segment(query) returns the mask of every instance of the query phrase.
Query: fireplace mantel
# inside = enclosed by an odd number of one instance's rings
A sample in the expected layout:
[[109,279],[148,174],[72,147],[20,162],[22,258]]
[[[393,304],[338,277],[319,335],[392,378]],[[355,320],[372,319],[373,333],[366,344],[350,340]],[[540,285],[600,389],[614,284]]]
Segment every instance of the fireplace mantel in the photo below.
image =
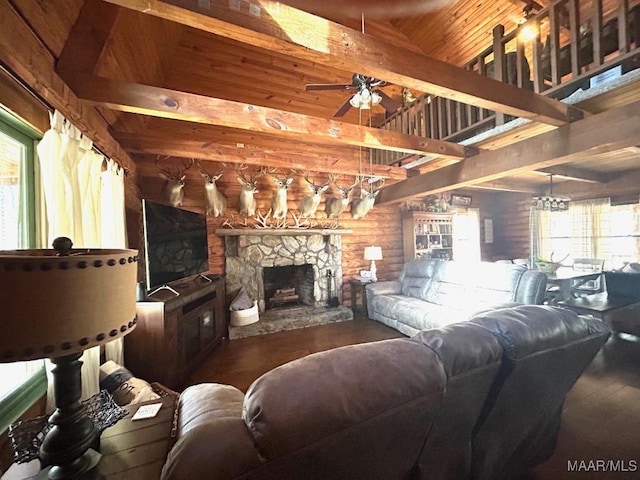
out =
[[215,234],[219,236],[262,236],[266,235],[281,236],[323,235],[321,236],[332,235],[340,235],[351,234],[354,232],[350,229],[312,229],[294,228],[278,229],[272,228],[236,229],[216,229]]

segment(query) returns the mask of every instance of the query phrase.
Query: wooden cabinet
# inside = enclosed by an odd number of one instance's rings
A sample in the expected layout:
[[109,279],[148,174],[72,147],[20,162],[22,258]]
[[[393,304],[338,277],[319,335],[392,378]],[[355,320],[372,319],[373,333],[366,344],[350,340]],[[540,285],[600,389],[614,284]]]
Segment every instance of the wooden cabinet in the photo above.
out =
[[160,290],[148,301],[137,303],[137,326],[124,340],[126,365],[135,375],[148,381],[156,381],[174,389],[179,389],[188,375],[224,338],[228,337],[228,327],[225,306],[224,278],[220,278],[210,282],[201,276],[169,284],[180,295],[176,295],[170,290]]
[[419,257],[425,256],[448,259],[453,259],[453,241],[452,218],[452,214],[442,214],[422,212],[409,212],[403,218],[403,239],[404,257],[405,261]]

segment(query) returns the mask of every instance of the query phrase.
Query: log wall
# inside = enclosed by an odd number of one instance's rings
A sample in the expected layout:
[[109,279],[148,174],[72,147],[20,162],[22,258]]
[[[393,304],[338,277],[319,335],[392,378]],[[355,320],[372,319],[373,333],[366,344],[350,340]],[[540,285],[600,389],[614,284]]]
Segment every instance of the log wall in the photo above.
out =
[[[361,269],[369,269],[369,262],[363,259],[364,247],[370,245],[381,246],[383,253],[383,260],[376,262],[379,279],[397,279],[403,264],[401,214],[398,205],[375,206],[365,218],[358,220],[351,218],[348,207],[339,220],[340,228],[350,229],[354,233],[343,235],[342,261],[344,286],[343,291],[344,304],[351,305],[351,295],[348,280],[357,275]],[[217,183],[218,188],[227,196],[229,206],[225,216],[216,218],[208,216],[208,225],[210,271],[217,273],[224,273],[224,240],[213,232],[218,228],[222,228],[225,221],[229,221],[240,228],[239,223],[243,221],[237,210],[237,202],[241,187],[237,179],[237,173],[229,167]],[[151,158],[139,161],[139,172],[142,176],[141,185],[143,198],[161,202],[160,193],[164,181],[157,176],[157,170]],[[199,174],[194,167],[187,172],[184,208],[200,212],[204,212],[204,186]],[[300,200],[309,194],[302,173],[295,173],[293,182],[288,190],[288,208],[297,215]],[[273,181],[267,175],[258,179],[259,192],[255,196],[258,208],[264,215],[268,212],[275,187]],[[331,187],[322,197],[315,222],[328,223],[324,211],[326,197],[335,195]],[[315,175],[311,173],[309,178],[317,184],[328,182],[326,174]],[[338,178],[340,186],[354,183],[354,176]],[[258,174],[258,169],[251,168],[243,171],[247,177]],[[255,219],[248,218],[248,225],[255,225]],[[209,166],[210,173],[214,173],[216,168]],[[292,224],[293,220],[290,214],[287,223]]]

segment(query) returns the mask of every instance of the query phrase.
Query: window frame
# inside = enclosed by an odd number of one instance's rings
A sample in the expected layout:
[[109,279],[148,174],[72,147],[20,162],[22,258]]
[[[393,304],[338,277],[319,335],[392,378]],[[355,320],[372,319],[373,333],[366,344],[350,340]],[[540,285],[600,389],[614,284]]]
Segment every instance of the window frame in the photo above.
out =
[[[27,212],[20,215],[20,226],[25,228],[20,228],[21,244],[28,248],[35,248],[36,230],[36,218],[35,209],[36,205],[35,186],[35,142],[41,138],[41,134],[17,118],[0,105],[0,131],[25,146],[25,154],[24,163],[21,167],[21,173],[20,184],[21,188],[20,199],[20,207]],[[19,386],[0,401],[0,432],[3,432],[47,392],[47,382],[44,361],[42,367],[32,374]]]

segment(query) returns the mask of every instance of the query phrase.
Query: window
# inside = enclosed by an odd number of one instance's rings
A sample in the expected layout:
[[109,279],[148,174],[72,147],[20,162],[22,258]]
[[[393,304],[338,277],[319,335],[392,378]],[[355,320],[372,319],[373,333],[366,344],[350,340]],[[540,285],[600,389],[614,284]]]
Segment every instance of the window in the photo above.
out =
[[559,261],[566,257],[570,260],[574,258],[597,258],[605,260],[605,268],[620,268],[625,262],[638,261],[640,254],[640,204],[620,205],[612,206],[607,198],[589,201],[573,202],[568,211],[558,212],[538,212],[538,243],[536,251],[539,258],[549,260],[553,252],[553,261]]
[[[0,108],[0,250],[9,250],[34,247],[35,228],[34,191],[34,151],[33,144],[37,134]],[[46,391],[46,384],[43,361],[37,360],[30,362],[0,363],[0,404],[0,431],[4,431],[8,425],[21,415],[34,401]]]

